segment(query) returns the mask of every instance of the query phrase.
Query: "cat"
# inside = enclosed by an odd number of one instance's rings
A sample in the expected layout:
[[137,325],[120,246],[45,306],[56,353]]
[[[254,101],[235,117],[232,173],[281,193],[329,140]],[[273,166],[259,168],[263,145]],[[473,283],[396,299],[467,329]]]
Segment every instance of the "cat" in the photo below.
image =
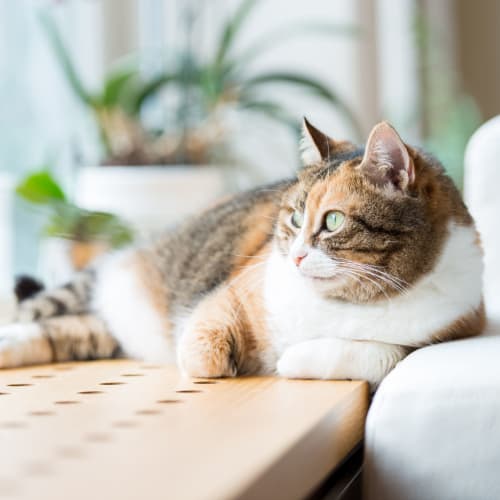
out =
[[27,285],[21,294],[16,323],[0,327],[0,368],[31,364],[128,356],[161,363],[177,362],[183,373],[195,377],[231,377],[242,374],[278,374],[288,378],[364,379],[374,387],[412,350],[429,344],[481,334],[486,322],[482,298],[482,252],[473,221],[451,179],[435,158],[405,144],[394,128],[384,121],[374,127],[363,150],[346,141],[335,141],[304,120],[304,166],[294,178],[239,194],[197,215],[151,244],[109,254],[94,266],[77,274],[72,282],[49,292]]

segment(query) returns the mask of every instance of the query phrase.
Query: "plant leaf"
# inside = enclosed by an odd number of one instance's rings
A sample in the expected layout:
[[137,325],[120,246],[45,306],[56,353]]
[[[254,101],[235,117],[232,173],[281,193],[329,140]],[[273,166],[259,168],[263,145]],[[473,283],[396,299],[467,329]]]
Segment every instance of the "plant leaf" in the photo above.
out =
[[244,64],[246,65],[261,54],[270,50],[292,38],[296,38],[297,36],[309,34],[327,36],[337,35],[348,36],[353,36],[359,33],[359,28],[354,25],[319,22],[302,22],[282,27],[266,35],[260,37],[259,41],[244,50],[232,61],[228,63],[228,67],[232,70]]
[[219,67],[223,62],[233,43],[235,38],[251,11],[256,5],[258,0],[242,0],[234,14],[229,21],[225,24],[215,57],[215,64]]
[[293,133],[297,133],[300,137],[301,127],[301,122],[290,114],[287,110],[277,103],[271,101],[248,99],[250,100],[244,100],[240,102],[240,107],[245,110],[258,113],[266,116],[286,126],[291,129]]
[[72,62],[71,56],[68,52],[53,18],[47,12],[42,10],[39,14],[39,19],[47,35],[48,39],[63,72],[67,80],[77,97],[86,105],[93,106],[95,102],[94,98],[86,89]]
[[317,80],[301,74],[289,72],[271,72],[252,77],[243,83],[242,91],[246,92],[262,85],[273,84],[290,84],[307,91],[312,95],[327,101],[336,109],[340,112],[349,123],[358,139],[362,136],[361,128],[353,112],[328,86]]
[[32,203],[39,204],[49,204],[55,202],[64,202],[66,199],[64,192],[60,186],[46,169],[29,175],[16,187],[16,193],[24,199]]
[[129,105],[125,108],[128,113],[134,116],[140,112],[142,106],[146,99],[160,90],[164,86],[172,82],[176,82],[180,81],[180,75],[176,73],[166,73],[166,72],[158,75],[146,82],[135,82],[135,88],[131,97],[130,95]]
[[64,202],[54,205],[52,214],[48,223],[45,227],[44,233],[48,236],[63,238],[83,242],[103,242],[108,244],[113,248],[117,248],[133,241],[133,233],[129,226],[118,217],[112,214],[105,212],[96,212],[90,211],[80,208],[73,204]]
[[135,68],[121,68],[123,69],[118,69],[109,74],[105,82],[103,92],[100,100],[100,104],[105,107],[112,107],[117,106],[123,93],[125,93],[127,87],[131,82],[132,79],[138,76],[138,70]]

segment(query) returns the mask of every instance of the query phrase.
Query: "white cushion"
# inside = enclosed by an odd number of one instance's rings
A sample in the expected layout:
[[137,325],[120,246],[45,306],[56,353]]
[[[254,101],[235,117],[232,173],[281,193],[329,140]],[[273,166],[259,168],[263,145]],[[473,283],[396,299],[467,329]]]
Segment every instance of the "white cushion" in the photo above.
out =
[[498,191],[500,184],[500,115],[483,124],[474,134],[470,140],[466,150],[465,159],[464,196],[469,209],[475,220],[482,239],[482,244],[485,254],[485,268],[484,283],[485,301],[487,309],[490,313],[500,314],[500,233],[499,229],[500,199]]
[[364,498],[371,500],[427,500],[500,499],[500,336],[490,336],[500,332],[500,323],[491,323],[487,336],[435,345],[418,350],[402,361],[384,381],[376,394],[369,413],[366,426],[364,486]]

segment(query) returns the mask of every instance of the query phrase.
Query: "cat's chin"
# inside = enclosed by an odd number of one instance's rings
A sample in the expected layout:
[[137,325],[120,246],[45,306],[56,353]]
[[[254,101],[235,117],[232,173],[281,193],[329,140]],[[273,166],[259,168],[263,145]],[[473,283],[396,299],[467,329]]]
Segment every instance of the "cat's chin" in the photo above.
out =
[[335,274],[328,276],[320,276],[309,274],[299,271],[299,273],[303,280],[311,287],[321,294],[321,295],[334,297],[338,296],[337,292],[346,286],[346,278],[340,274]]

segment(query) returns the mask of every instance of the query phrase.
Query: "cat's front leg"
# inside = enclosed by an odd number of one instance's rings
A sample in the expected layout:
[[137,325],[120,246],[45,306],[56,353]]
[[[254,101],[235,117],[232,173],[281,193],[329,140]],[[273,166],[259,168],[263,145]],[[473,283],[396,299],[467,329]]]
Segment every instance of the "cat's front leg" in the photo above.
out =
[[287,348],[278,361],[277,370],[280,375],[289,378],[324,379],[360,379],[367,380],[373,388],[377,386],[389,371],[402,359],[406,356],[407,352],[405,348],[397,345],[368,341],[357,341],[334,338],[321,338],[297,343]]

